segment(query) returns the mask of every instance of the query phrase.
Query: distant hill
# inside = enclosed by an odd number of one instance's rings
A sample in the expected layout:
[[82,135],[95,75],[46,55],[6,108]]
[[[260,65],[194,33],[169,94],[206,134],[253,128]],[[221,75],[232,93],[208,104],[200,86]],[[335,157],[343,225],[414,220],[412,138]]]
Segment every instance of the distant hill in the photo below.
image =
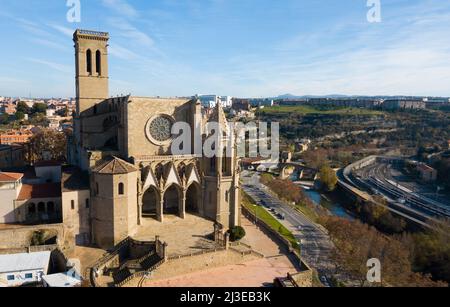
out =
[[283,94],[285,95],[281,95],[271,98],[276,100],[279,99],[299,99],[318,98],[342,98],[353,97],[351,96],[344,95],[338,94],[324,95],[307,95],[299,96],[291,94]]

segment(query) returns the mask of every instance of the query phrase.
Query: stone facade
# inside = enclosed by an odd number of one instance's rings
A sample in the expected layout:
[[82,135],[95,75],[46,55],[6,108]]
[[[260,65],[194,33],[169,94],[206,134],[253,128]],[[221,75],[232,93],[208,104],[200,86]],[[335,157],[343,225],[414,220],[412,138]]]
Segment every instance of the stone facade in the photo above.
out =
[[[240,199],[238,162],[234,148],[230,150],[231,154],[223,158],[205,158],[201,155],[196,155],[197,142],[202,143],[207,136],[205,126],[207,122],[215,121],[225,128],[227,121],[219,103],[207,119],[202,116],[201,105],[199,99],[183,98],[152,98],[128,96],[112,98],[108,98],[108,72],[107,49],[109,37],[108,33],[77,30],[74,35],[76,54],[76,66],[77,110],[74,120],[74,134],[69,141],[68,156],[71,163],[90,173],[90,189],[92,200],[92,206],[90,212],[92,242],[106,248],[110,247],[136,232],[144,219],[153,218],[164,223],[164,216],[170,214],[184,218],[187,212],[199,215],[222,224],[226,229],[239,225]],[[172,136],[164,140],[164,133],[171,133],[170,128],[157,127],[155,132],[154,124],[183,122],[188,124],[193,132],[191,145],[182,156],[171,153]],[[222,145],[226,143],[228,136],[221,136]]]

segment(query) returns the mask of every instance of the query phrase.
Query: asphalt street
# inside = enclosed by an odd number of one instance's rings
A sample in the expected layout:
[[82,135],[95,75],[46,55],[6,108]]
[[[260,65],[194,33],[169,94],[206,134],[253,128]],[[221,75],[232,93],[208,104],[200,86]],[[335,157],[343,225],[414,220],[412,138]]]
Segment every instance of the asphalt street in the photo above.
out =
[[332,247],[331,241],[325,230],[320,226],[313,222],[300,212],[296,210],[270,193],[267,187],[260,183],[259,176],[257,173],[244,172],[243,177],[243,190],[250,196],[260,205],[264,206],[268,210],[273,207],[277,213],[285,214],[285,220],[278,220],[290,230],[301,244],[302,258],[312,267],[317,270],[320,276],[330,276],[333,267],[329,258],[329,254]]

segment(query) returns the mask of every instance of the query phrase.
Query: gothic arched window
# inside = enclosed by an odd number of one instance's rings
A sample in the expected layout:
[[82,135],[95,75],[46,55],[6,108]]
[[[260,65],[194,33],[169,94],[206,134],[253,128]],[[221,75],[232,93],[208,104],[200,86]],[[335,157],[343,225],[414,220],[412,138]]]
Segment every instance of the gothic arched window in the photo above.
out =
[[101,53],[98,49],[96,52],[96,73],[99,75],[101,75]]
[[92,54],[91,50],[87,50],[86,54],[86,58],[87,72],[90,74],[92,74]]

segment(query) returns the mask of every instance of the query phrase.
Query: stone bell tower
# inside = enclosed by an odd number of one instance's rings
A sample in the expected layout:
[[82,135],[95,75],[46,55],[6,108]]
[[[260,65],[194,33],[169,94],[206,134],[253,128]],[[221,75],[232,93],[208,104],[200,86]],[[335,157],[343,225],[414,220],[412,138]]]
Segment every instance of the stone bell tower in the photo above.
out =
[[83,30],[77,30],[73,36],[75,47],[76,79],[76,117],[83,117],[85,111],[89,109],[88,114],[92,113],[91,109],[98,103],[109,97],[108,70],[108,53],[107,51],[109,38],[109,34],[104,32],[89,31]]

